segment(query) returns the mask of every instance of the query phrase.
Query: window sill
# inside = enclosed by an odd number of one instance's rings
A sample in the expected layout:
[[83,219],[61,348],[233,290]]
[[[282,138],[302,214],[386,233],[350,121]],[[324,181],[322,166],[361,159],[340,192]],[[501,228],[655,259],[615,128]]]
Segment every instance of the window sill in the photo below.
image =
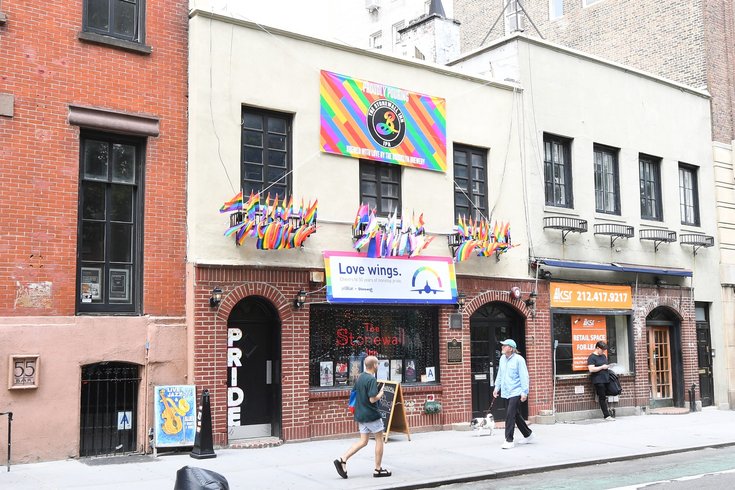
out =
[[563,207],[559,207],[546,204],[542,210],[546,213],[562,214],[567,215],[578,217],[579,213],[572,208]]
[[610,214],[606,213],[596,212],[595,215],[595,220],[619,223],[625,224],[626,220],[621,215],[617,214]]
[[139,43],[116,38],[95,33],[82,31],[78,33],[78,39],[91,43],[107,45],[142,54],[150,55],[153,49],[149,46]]
[[658,221],[652,219],[642,218],[641,217],[640,226],[638,227],[655,228],[664,229],[668,229],[666,225],[663,221],[664,220]]
[[[348,395],[352,389],[352,385],[347,386],[327,387],[309,387],[309,399],[334,399],[343,398]],[[418,382],[417,383],[401,384],[402,391],[405,393],[412,393],[416,394],[427,393],[443,393],[443,388],[441,383],[433,382],[422,383]]]
[[[586,372],[583,374],[561,375],[556,375],[556,380],[578,380],[589,379],[590,373]],[[622,374],[618,375],[619,378],[624,377],[634,376],[634,373],[630,372],[627,372]]]

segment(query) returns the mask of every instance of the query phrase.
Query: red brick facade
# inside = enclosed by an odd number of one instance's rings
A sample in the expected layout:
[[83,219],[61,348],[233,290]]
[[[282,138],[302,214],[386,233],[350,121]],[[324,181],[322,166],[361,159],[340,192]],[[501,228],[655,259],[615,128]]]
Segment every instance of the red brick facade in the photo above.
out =
[[[69,104],[151,116],[160,120],[160,136],[148,138],[145,157],[144,278],[143,283],[145,314],[184,315],[186,141],[187,87],[187,1],[146,1],[145,43],[153,52],[146,54],[81,40],[83,1],[49,2],[35,0],[3,0],[0,6],[8,21],[0,27],[0,92],[14,97],[14,116],[0,118],[0,172],[4,181],[0,189],[0,229],[0,315],[74,315],[75,307],[78,190],[79,182],[79,128],[68,123]],[[22,305],[15,302],[20,288],[26,284],[52,282],[52,297]]]
[[[309,270],[257,269],[234,267],[199,266],[196,271],[196,311],[194,341],[194,381],[198,388],[208,388],[211,394],[215,444],[227,445],[226,409],[227,405],[227,323],[230,312],[239,301],[253,294],[271,302],[279,314],[281,323],[282,401],[282,439],[299,440],[329,437],[354,433],[355,425],[346,409],[349,390],[311,390],[309,384],[309,305],[295,309],[292,301],[300,289],[309,290]],[[402,387],[410,431],[438,430],[456,423],[467,423],[471,417],[470,335],[469,322],[473,313],[487,303],[500,302],[510,306],[525,322],[526,357],[531,378],[529,417],[555,408],[557,412],[595,410],[598,406],[587,377],[559,378],[554,396],[551,346],[553,342],[550,320],[548,282],[539,280],[535,310],[530,310],[523,301],[534,286],[533,281],[458,277],[457,288],[466,295],[467,301],[463,311],[463,329],[459,331],[448,329],[448,315],[457,311],[452,307],[439,307],[439,355],[441,382],[435,385]],[[696,381],[696,345],[692,298],[688,289],[639,288],[634,299],[633,338],[635,354],[635,374],[622,379],[624,390],[619,407],[639,407],[649,405],[648,356],[645,325],[646,316],[658,306],[668,306],[681,320],[681,340],[685,387]],[[463,363],[447,364],[447,343],[453,339],[461,340]],[[442,405],[441,413],[429,415],[422,413],[427,394],[433,394]],[[210,291],[216,286],[223,288],[223,301],[217,309],[209,308]],[[323,292],[314,286],[308,302],[325,301]],[[509,289],[517,285],[524,292],[521,299],[511,299]],[[574,394],[574,385],[586,385],[585,394]]]

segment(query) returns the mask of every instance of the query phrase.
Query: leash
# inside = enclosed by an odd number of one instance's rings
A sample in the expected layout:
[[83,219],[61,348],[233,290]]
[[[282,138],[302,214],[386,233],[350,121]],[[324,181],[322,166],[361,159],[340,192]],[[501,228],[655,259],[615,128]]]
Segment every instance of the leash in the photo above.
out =
[[485,411],[489,414],[490,413],[496,399],[495,397],[492,397],[491,401],[487,410]]

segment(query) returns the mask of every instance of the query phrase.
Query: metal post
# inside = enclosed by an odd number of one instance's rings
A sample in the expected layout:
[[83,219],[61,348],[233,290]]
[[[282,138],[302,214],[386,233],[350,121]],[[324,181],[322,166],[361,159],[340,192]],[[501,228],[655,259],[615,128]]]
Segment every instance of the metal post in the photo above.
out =
[[10,470],[11,448],[11,436],[12,426],[13,412],[0,412],[0,415],[8,415],[8,437],[7,460],[7,472],[11,471]]
[[690,412],[696,412],[696,385],[692,384],[690,391],[689,389],[690,407]]

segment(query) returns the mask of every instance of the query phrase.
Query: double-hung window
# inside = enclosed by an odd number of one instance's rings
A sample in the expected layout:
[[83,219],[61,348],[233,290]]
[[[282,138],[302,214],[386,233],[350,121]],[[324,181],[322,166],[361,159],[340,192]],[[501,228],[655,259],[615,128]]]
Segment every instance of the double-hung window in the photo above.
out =
[[551,20],[556,19],[562,17],[564,12],[563,7],[564,0],[549,0],[549,19]]
[[142,177],[143,141],[96,133],[83,133],[81,141],[81,157],[77,279],[77,312],[117,312],[140,313],[142,249]]
[[397,165],[361,160],[360,165],[360,201],[377,210],[377,216],[387,217],[397,209],[397,216],[401,216],[401,167]]
[[553,206],[571,208],[573,207],[571,159],[571,140],[566,138],[561,137],[548,134],[544,134],[544,167],[545,189],[545,204]]
[[697,180],[697,171],[696,167],[680,163],[679,166],[679,184],[681,223],[687,225],[699,226],[700,222],[699,215],[699,210]]
[[251,192],[256,193],[261,192],[263,199],[270,193],[273,197],[277,194],[284,199],[291,190],[290,170],[291,166],[291,134],[292,120],[291,115],[251,108],[243,108],[242,115],[242,139],[241,168],[242,188],[245,201]]
[[595,203],[596,204],[596,212],[619,215],[620,213],[619,178],[618,171],[618,150],[600,145],[594,145],[594,153]]
[[83,31],[95,33],[137,43],[145,43],[145,0],[83,0]]
[[455,145],[453,154],[455,195],[454,203],[455,209],[455,216],[461,216],[477,220],[487,216],[487,152],[483,149],[459,145]]
[[663,220],[661,185],[660,162],[659,158],[643,155],[639,155],[639,162],[640,201],[641,205],[641,218],[646,219],[659,221]]
[[524,15],[519,0],[500,0],[504,6],[505,26],[505,30],[506,34],[524,30]]

